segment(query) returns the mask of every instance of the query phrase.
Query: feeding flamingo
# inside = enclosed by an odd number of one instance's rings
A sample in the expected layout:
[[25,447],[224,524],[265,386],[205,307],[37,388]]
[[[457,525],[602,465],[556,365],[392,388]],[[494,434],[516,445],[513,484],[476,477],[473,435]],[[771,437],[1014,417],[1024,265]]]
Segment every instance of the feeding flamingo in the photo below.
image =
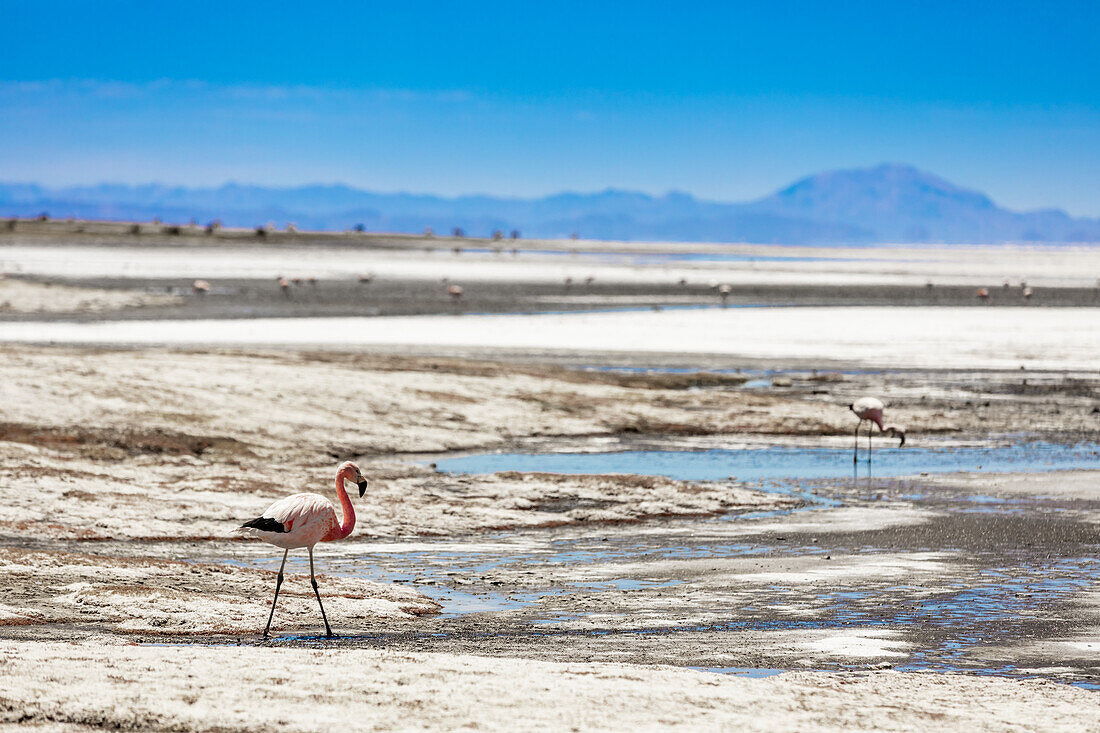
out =
[[[853,459],[854,464],[858,459],[858,434],[863,422],[868,420],[872,425],[877,425],[881,432],[888,433],[893,437],[900,437],[899,447],[904,446],[905,442],[905,431],[902,427],[894,425],[883,426],[883,416],[884,404],[879,400],[872,397],[863,397],[848,406],[860,420],[855,429],[855,443]],[[873,427],[869,427],[868,440],[868,463],[871,459],[871,436]]]
[[462,287],[458,285],[451,285],[447,288],[447,292],[454,301],[460,300],[464,296],[464,291]]
[[244,523],[236,532],[257,538],[284,549],[284,556],[279,570],[272,607],[263,637],[268,635],[283,578],[283,572],[289,550],[304,547],[308,549],[310,564],[310,580],[319,604],[328,637],[333,636],[322,604],[314,571],[313,548],[315,544],[346,538],[353,531],[356,517],[351,501],[344,487],[346,481],[358,486],[360,498],[364,495],[367,485],[357,464],[349,461],[340,465],[336,477],[336,487],[343,514],[343,522],[338,521],[334,506],[326,497],[312,493],[298,493],[274,502],[260,517]]
[[194,295],[203,296],[211,291],[211,287],[207,281],[199,279],[194,281],[192,285],[192,291]]

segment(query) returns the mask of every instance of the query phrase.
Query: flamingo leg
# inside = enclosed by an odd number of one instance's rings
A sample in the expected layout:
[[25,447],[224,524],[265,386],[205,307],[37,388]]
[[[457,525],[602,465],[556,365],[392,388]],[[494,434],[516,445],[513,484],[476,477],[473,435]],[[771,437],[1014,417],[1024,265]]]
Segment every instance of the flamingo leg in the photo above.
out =
[[858,459],[858,433],[863,421],[862,418],[857,425],[855,429],[854,441],[854,445],[853,464],[857,463]]
[[264,638],[268,637],[269,631],[282,582],[284,578],[283,570],[284,570],[289,550],[288,548],[284,553],[284,555],[277,578],[277,582],[273,601],[267,624],[263,633]]
[[870,423],[868,433],[868,463],[870,464],[872,456],[872,436],[874,425],[874,423]]
[[308,548],[309,553],[311,580],[311,583],[318,601],[326,629],[326,636],[331,638],[333,635],[327,619],[319,593],[317,582],[315,578],[312,546]]

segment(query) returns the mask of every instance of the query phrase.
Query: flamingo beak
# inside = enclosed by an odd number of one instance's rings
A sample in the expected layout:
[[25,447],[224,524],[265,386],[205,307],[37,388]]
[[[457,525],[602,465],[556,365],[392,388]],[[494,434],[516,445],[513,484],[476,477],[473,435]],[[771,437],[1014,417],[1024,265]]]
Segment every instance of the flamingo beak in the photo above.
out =
[[359,493],[360,499],[364,496],[367,486],[367,482],[365,479],[361,479],[358,483]]

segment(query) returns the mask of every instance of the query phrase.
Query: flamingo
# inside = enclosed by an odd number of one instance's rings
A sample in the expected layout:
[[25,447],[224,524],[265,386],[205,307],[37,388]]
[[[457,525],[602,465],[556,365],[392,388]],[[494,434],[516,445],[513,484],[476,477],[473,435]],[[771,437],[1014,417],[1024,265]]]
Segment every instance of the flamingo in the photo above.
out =
[[976,297],[981,301],[988,304],[992,301],[991,296],[987,288],[979,288],[976,293]]
[[462,287],[458,285],[451,285],[447,288],[447,292],[454,301],[460,300],[464,296],[464,291]]
[[723,307],[725,307],[728,299],[732,291],[732,287],[728,284],[722,284],[717,288]]
[[[860,419],[855,430],[855,445],[853,459],[854,464],[858,459],[858,434],[863,422],[867,421],[878,426],[881,432],[890,433],[891,437],[900,437],[899,447],[904,446],[905,442],[905,431],[902,427],[895,425],[883,426],[883,414],[884,406],[882,402],[876,398],[870,397],[862,397],[847,407]],[[871,459],[871,432],[874,428],[869,428],[868,439],[868,463]]]
[[270,505],[261,516],[246,522],[234,532],[258,538],[285,550],[277,578],[275,593],[270,614],[263,636],[268,635],[283,578],[283,573],[289,550],[304,547],[308,549],[310,564],[310,580],[319,604],[328,637],[333,636],[322,604],[314,571],[313,548],[315,544],[346,538],[353,531],[356,517],[351,501],[344,487],[346,481],[358,486],[360,498],[364,495],[367,485],[358,466],[349,460],[340,465],[336,475],[336,487],[343,513],[343,521],[339,522],[333,504],[325,497],[312,493],[299,493],[281,499]]
[[194,281],[192,285],[192,293],[199,296],[203,296],[210,292],[211,288],[210,284],[207,281],[199,279]]

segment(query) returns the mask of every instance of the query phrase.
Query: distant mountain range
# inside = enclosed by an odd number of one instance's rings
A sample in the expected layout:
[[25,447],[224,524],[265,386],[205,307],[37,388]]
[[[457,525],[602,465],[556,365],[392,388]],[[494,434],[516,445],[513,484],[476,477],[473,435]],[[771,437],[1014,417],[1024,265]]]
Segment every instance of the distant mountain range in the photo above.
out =
[[284,188],[229,184],[216,188],[193,188],[152,185],[130,186],[111,184],[81,187],[51,188],[28,184],[0,184],[0,215],[33,216],[46,211],[50,216],[143,221],[158,217],[167,222],[222,220],[223,225],[250,227],[272,222],[281,227],[292,221],[301,229],[343,230],[361,224],[367,231],[418,233],[430,227],[438,234],[449,234],[457,226],[473,237],[518,229],[524,237],[563,238],[574,232],[592,239],[823,244],[886,242],[909,243],[1100,242],[1100,219],[1075,218],[1056,208],[1017,213],[999,207],[984,195],[906,165],[883,165],[872,168],[834,171],[811,176],[762,199],[743,203],[724,203],[701,200],[680,191],[661,196],[611,189],[592,194],[564,193],[533,200],[477,196],[446,198],[428,195],[374,193],[340,185],[318,185]]

